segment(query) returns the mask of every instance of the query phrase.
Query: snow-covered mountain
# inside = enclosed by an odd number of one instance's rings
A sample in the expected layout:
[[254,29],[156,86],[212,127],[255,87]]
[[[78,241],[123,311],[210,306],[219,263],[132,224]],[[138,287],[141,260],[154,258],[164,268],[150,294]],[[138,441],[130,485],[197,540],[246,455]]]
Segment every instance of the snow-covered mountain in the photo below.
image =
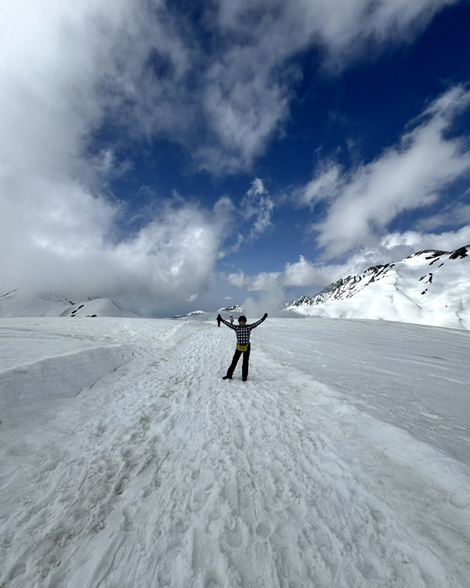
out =
[[53,316],[59,316],[73,306],[74,302],[62,296],[51,294],[35,294],[28,291],[16,289],[0,295],[0,318],[28,317]]
[[230,305],[225,307],[218,310],[217,312],[223,312],[240,313],[244,313],[244,307],[239,305]]
[[174,315],[173,318],[177,319],[191,317],[197,316],[201,316],[206,314],[206,312],[202,310],[195,310],[197,311],[192,311],[186,314],[184,314]]
[[34,293],[24,290],[15,289],[0,296],[0,318],[31,317],[125,317],[138,317],[136,313],[107,298],[98,298],[78,303],[75,303],[67,298],[56,294]]
[[399,262],[371,267],[361,274],[340,279],[314,296],[303,296],[286,305],[285,309],[294,310],[304,315],[337,318],[358,318],[391,320],[439,326],[470,329],[470,259],[469,254],[470,244],[451,252],[432,250],[420,251]]

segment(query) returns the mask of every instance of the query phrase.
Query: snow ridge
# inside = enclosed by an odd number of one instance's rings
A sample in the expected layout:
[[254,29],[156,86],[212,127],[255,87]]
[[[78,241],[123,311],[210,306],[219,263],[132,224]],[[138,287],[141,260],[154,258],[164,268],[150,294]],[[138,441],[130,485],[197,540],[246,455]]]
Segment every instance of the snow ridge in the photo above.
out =
[[85,302],[76,303],[61,295],[50,293],[36,293],[26,290],[15,289],[0,296],[0,318],[29,317],[47,317],[60,316],[73,318],[86,317],[137,317],[137,314],[118,303],[108,298],[90,298]]
[[134,355],[133,351],[130,347],[123,345],[100,347],[52,357],[47,357],[33,363],[20,365],[0,372],[0,408],[3,409],[21,404],[36,402],[49,398],[59,397],[64,398],[78,395],[83,388],[94,386],[99,379],[130,361]]
[[174,315],[173,318],[178,319],[178,318],[182,318],[196,316],[201,316],[206,314],[205,311],[201,310],[195,310],[197,311],[192,311],[186,314],[182,314]]

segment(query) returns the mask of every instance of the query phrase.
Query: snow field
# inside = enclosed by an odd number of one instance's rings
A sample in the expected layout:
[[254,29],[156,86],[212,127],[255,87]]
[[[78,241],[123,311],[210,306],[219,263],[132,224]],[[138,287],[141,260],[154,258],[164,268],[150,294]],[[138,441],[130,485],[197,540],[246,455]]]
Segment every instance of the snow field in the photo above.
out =
[[[345,344],[347,330],[331,335],[323,350],[315,342],[312,327],[324,321],[269,320],[253,332],[249,382],[241,383],[239,365],[233,381],[221,381],[235,348],[233,332],[209,323],[120,319],[63,320],[37,319],[29,327],[58,361],[55,337],[77,339],[70,346],[104,347],[132,349],[133,355],[70,398],[66,385],[63,396],[52,399],[43,394],[40,402],[12,406],[3,411],[0,437],[3,467],[0,476],[0,584],[4,588],[172,587],[191,588],[247,587],[252,588],[362,587],[457,588],[466,586],[469,571],[470,495],[468,467],[408,433],[375,417],[373,404],[367,415],[354,395],[363,382],[350,365],[349,398],[346,374],[350,356],[339,351]],[[3,320],[0,329],[7,328],[10,340],[18,322]],[[378,355],[363,358],[363,369],[370,372]],[[318,379],[311,370],[322,362],[326,364]],[[431,438],[435,446],[441,440],[436,431]],[[389,334],[396,361],[401,359]],[[77,364],[68,368],[71,373],[81,370]]]
[[406,430],[414,436],[470,466],[470,397],[469,393],[470,369],[469,355],[470,332],[385,321],[312,319],[298,322],[289,332],[289,320],[271,321],[268,328],[257,332],[259,344],[288,372],[295,369],[326,385],[329,390],[339,392],[348,404],[377,418]]

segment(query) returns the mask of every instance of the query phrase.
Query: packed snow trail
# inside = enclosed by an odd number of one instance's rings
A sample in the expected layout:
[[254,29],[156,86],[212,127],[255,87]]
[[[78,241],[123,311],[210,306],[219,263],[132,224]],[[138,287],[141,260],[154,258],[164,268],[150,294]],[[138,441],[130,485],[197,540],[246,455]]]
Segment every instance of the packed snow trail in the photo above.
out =
[[[398,429],[355,410],[343,395],[320,383],[304,370],[285,367],[253,333],[249,382],[221,381],[235,348],[231,330],[187,322],[100,319],[96,322],[66,323],[70,336],[84,338],[91,328],[95,346],[133,345],[135,358],[83,390],[75,399],[44,400],[36,406],[10,408],[0,429],[5,466],[1,474],[1,588],[153,588],[157,587],[342,588],[466,588],[470,569],[470,488],[468,475],[460,465]],[[37,329],[61,330],[60,324],[45,321]],[[451,474],[446,486],[432,468]]]

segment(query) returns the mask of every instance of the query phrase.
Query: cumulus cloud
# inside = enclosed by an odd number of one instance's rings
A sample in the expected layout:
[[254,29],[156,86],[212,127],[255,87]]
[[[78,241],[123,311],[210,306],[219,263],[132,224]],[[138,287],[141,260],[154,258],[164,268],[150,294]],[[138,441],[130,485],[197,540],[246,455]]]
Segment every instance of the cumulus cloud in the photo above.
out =
[[[235,243],[227,247],[219,252],[218,257],[222,258],[239,250],[243,243],[249,243],[254,241],[264,233],[272,224],[271,219],[274,208],[274,204],[262,180],[256,177],[251,184],[250,188],[241,200],[238,208],[232,205],[230,211],[232,215],[232,219],[240,220],[243,226],[250,227],[237,234],[237,239]],[[240,230],[240,223],[237,228]]]
[[0,238],[0,246],[5,253],[0,260],[1,283],[4,288],[17,287],[31,288],[68,293],[74,296],[94,294],[122,298],[153,298],[155,308],[160,301],[172,300],[176,303],[204,288],[204,284],[214,265],[224,232],[224,220],[215,208],[210,210],[194,205],[169,203],[153,215],[153,220],[135,235],[115,244],[106,237],[106,230],[116,219],[119,209],[80,191],[74,194],[64,190],[48,194],[48,205],[25,216],[22,204],[12,202],[7,212],[10,222],[8,231],[3,231]]
[[339,279],[354,275],[360,274],[370,267],[399,261],[418,251],[429,249],[452,251],[466,244],[470,244],[470,225],[466,225],[457,231],[450,231],[438,233],[423,233],[412,231],[387,233],[377,245],[364,248],[348,257],[346,261],[340,264],[312,262],[300,254],[298,262],[287,263],[282,271],[274,272],[264,272],[254,275],[246,275],[240,270],[227,276],[228,283],[240,289],[249,292],[255,292],[259,294],[259,299],[249,298],[249,302],[253,304],[251,308],[259,310],[269,302],[269,306],[273,312],[279,308],[279,304],[286,301],[285,291],[290,287],[304,288],[304,294],[314,295]]
[[219,146],[206,145],[197,150],[198,165],[214,172],[222,170],[229,172],[241,167],[248,168],[254,159],[263,153],[269,140],[281,128],[288,116],[293,83],[302,76],[295,64],[295,56],[315,46],[323,57],[323,67],[333,73],[338,73],[358,59],[375,59],[382,51],[398,44],[412,42],[438,11],[460,0],[418,0],[411,2],[404,0],[302,0],[293,4],[278,0],[219,0],[211,16],[221,42],[217,56],[209,65],[204,75],[203,103],[204,113],[211,122],[211,132],[218,137]]
[[466,225],[458,230],[446,231],[439,233],[411,231],[407,231],[403,233],[394,232],[387,235],[383,238],[380,248],[377,248],[376,253],[381,255],[386,258],[386,261],[391,261],[402,258],[396,256],[399,251],[403,252],[403,258],[417,251],[429,249],[434,249],[446,251],[452,251],[470,243],[470,225]]
[[329,163],[322,167],[309,184],[296,194],[297,201],[314,209],[321,201],[326,207],[325,217],[313,225],[318,243],[325,251],[327,257],[335,257],[351,250],[378,245],[385,234],[390,223],[404,212],[419,209],[425,209],[438,201],[453,183],[470,175],[470,150],[464,138],[449,134],[456,117],[470,106],[470,92],[461,86],[452,88],[432,103],[414,123],[413,128],[405,132],[399,145],[384,152],[375,160],[343,173],[338,165]]
[[240,269],[237,273],[229,274],[227,279],[230,284],[242,289],[250,291],[266,291],[276,287],[279,283],[279,272],[262,272],[255,276],[246,276]]
[[[70,146],[104,119],[127,123],[127,130],[137,138],[164,136],[189,148],[196,165],[215,173],[229,173],[249,168],[288,117],[293,82],[301,76],[292,58],[311,47],[320,48],[330,69],[341,70],[354,59],[367,57],[373,41],[373,55],[393,44],[412,41],[438,11],[458,0],[380,0],[303,0],[292,6],[278,0],[228,1],[201,4],[202,17],[198,19],[187,9],[158,0],[151,3],[140,0],[134,2],[85,0],[75,6],[54,0],[44,0],[40,8],[31,0],[5,0],[2,5],[2,103],[15,121],[20,119],[34,128],[46,130],[50,116],[56,116],[55,131],[62,120],[71,134]],[[54,133],[43,133],[47,145],[58,139]],[[211,48],[200,41],[203,36],[213,39]],[[40,104],[49,117],[38,117]]]
[[281,309],[282,303],[286,302],[286,289],[292,287],[302,287],[306,289],[305,293],[317,293],[324,287],[342,277],[358,272],[357,267],[361,267],[360,261],[356,264],[352,259],[348,264],[340,265],[329,265],[315,264],[300,256],[298,262],[286,264],[283,271],[273,272],[262,272],[256,275],[246,275],[240,270],[236,273],[228,275],[227,279],[230,284],[246,292],[255,292],[257,296],[249,296],[244,300],[243,305],[247,314],[254,316],[267,312],[272,316],[283,316]]
[[[343,277],[361,272],[368,267],[377,263],[377,258],[381,253],[377,250],[365,250],[353,256],[343,264],[313,263],[300,254],[298,262],[287,263],[282,271],[274,272],[262,272],[256,275],[246,275],[240,270],[227,276],[228,282],[232,285],[249,292],[282,292],[289,287],[317,288],[317,291]],[[277,298],[282,301],[282,296]]]
[[[292,85],[300,74],[291,58],[313,45],[323,48],[329,68],[338,70],[350,63],[350,55],[361,56],[369,38],[379,47],[412,39],[438,11],[452,0],[418,0],[412,3],[394,0],[302,1],[293,6],[281,2],[220,0],[202,5],[200,19],[178,5],[162,1],[86,0],[74,3],[51,0],[4,0],[0,7],[0,105],[0,211],[1,282],[4,288],[23,286],[107,295],[170,299],[195,296],[203,285],[230,231],[230,205],[226,199],[206,208],[185,201],[158,206],[140,231],[119,239],[123,208],[109,193],[109,181],[125,172],[132,163],[121,160],[120,151],[128,141],[149,141],[161,137],[180,144],[191,154],[195,167],[215,173],[230,173],[249,169],[287,118]],[[258,183],[245,201],[245,214],[253,222],[252,239],[269,227],[273,202]],[[121,138],[103,149],[97,139],[103,129]],[[435,122],[441,115],[429,112]]]

